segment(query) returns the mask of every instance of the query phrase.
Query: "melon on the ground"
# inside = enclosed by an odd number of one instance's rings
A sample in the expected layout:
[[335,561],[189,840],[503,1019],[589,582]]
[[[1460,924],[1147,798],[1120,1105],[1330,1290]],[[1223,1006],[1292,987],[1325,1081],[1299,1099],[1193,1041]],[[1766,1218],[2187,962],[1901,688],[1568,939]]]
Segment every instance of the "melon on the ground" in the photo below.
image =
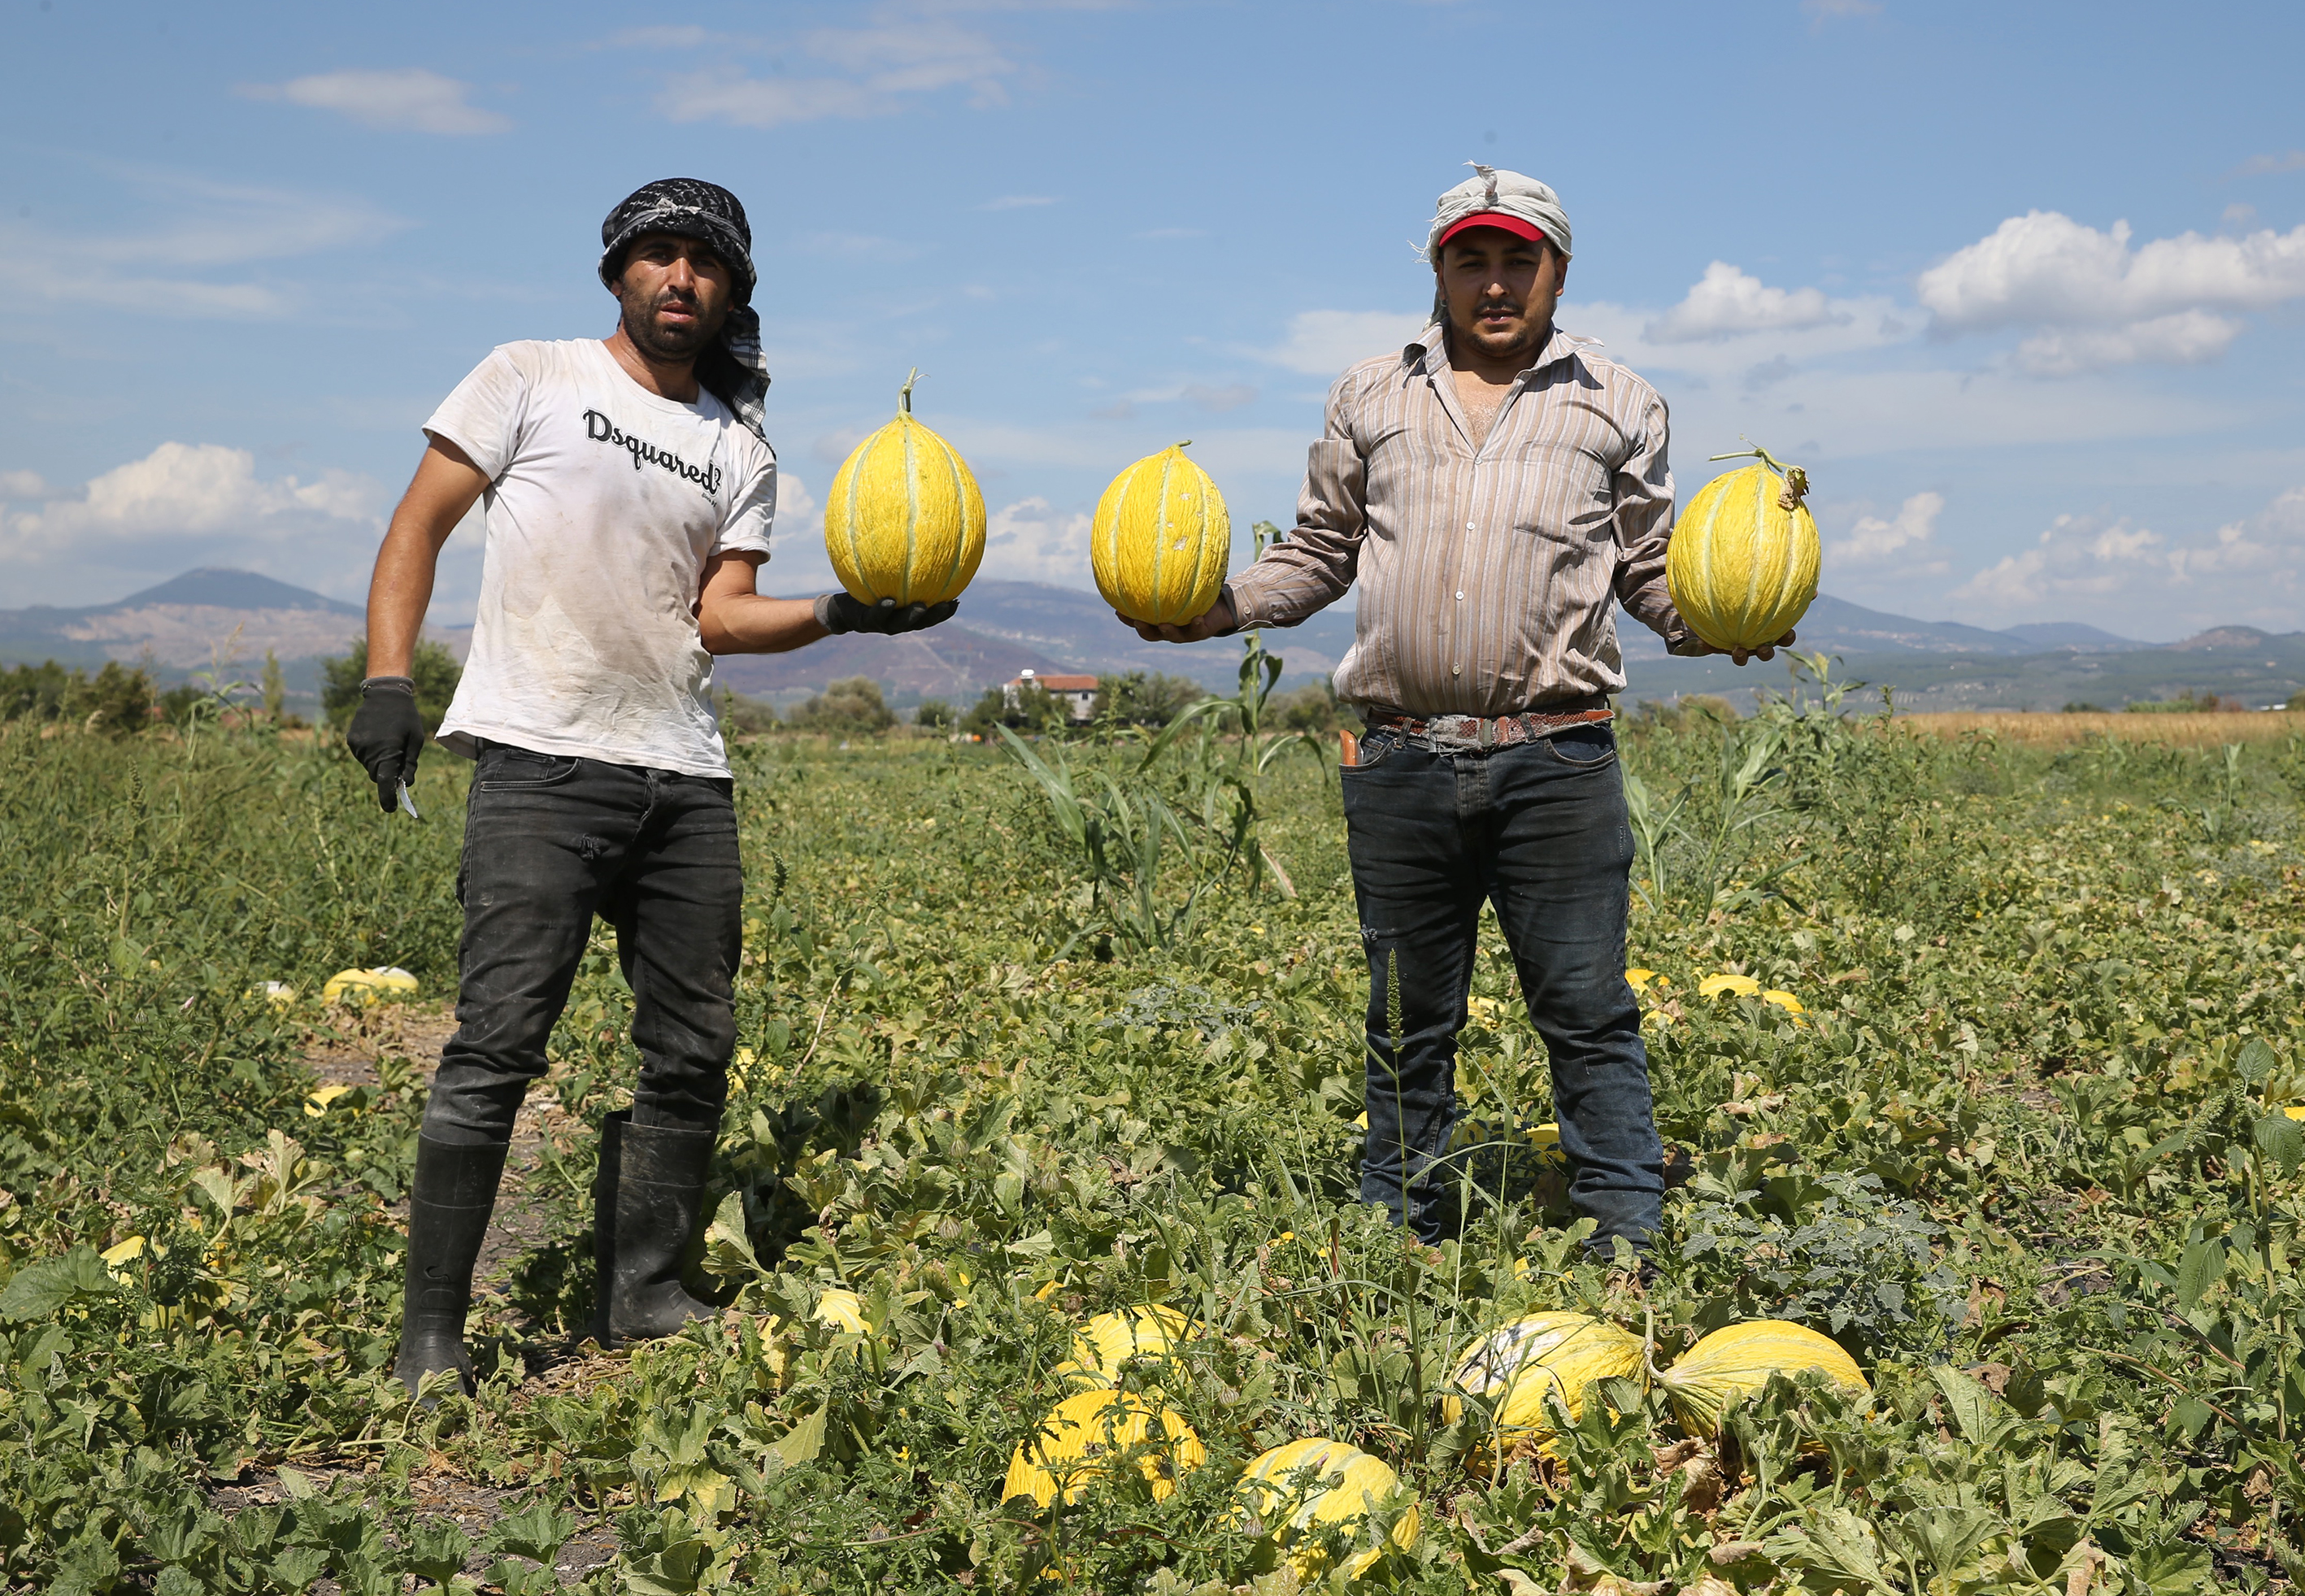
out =
[[323,988],[323,1001],[335,1002],[341,998],[365,1006],[384,998],[415,995],[419,989],[419,981],[411,972],[397,967],[377,967],[367,969],[346,969],[331,977]]
[[1852,1357],[1838,1344],[1816,1331],[1787,1320],[1761,1320],[1730,1325],[1704,1337],[1658,1376],[1680,1421],[1693,1435],[1716,1432],[1731,1406],[1764,1388],[1772,1374],[1816,1370],[1847,1390],[1864,1394],[1871,1389]]
[[1572,1312],[1543,1312],[1518,1319],[1477,1339],[1459,1359],[1442,1403],[1444,1420],[1452,1423],[1463,1413],[1465,1394],[1484,1397],[1493,1404],[1493,1422],[1501,1437],[1544,1439],[1554,1431],[1545,1408],[1547,1394],[1558,1393],[1572,1421],[1580,1415],[1584,1391],[1593,1380],[1637,1376],[1642,1371],[1644,1345],[1641,1338],[1608,1321]]
[[1016,1448],[1003,1485],[1002,1498],[1028,1497],[1043,1508],[1060,1495],[1067,1504],[1077,1501],[1092,1482],[1129,1456],[1158,1500],[1173,1494],[1178,1478],[1205,1461],[1205,1450],[1195,1431],[1174,1412],[1135,1394],[1099,1388],[1077,1393],[1060,1401],[1031,1436]]
[[1074,1385],[1110,1387],[1118,1384],[1123,1365],[1133,1357],[1166,1356],[1173,1346],[1194,1334],[1190,1323],[1180,1312],[1161,1303],[1101,1312],[1090,1318],[1074,1336],[1070,1359],[1058,1366],[1054,1372]]
[[[1327,1574],[1331,1561],[1318,1537],[1327,1525],[1340,1526],[1356,1547],[1341,1563],[1346,1579],[1357,1578],[1374,1563],[1384,1549],[1374,1538],[1370,1517],[1400,1486],[1396,1473],[1380,1459],[1339,1440],[1315,1437],[1291,1441],[1260,1455],[1249,1465],[1236,1490],[1244,1525],[1252,1534],[1272,1534],[1300,1580],[1309,1583]],[[1416,1507],[1411,1503],[1393,1524],[1386,1540],[1405,1550],[1416,1543],[1421,1529]]]

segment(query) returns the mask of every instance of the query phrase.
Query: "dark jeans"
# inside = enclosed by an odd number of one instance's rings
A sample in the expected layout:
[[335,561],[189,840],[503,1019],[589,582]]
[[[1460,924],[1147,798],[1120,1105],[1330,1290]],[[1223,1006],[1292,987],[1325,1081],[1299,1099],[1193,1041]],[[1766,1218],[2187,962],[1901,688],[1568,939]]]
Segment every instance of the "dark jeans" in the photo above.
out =
[[632,1037],[642,1057],[633,1116],[636,1125],[717,1132],[735,1040],[733,980],[740,953],[742,879],[731,781],[483,743],[470,792],[458,895],[464,910],[457,1031],[445,1047],[422,1126],[432,1140],[464,1144],[506,1142],[528,1084],[547,1072],[546,1041],[566,1003],[596,913],[615,929],[623,973],[634,996]]
[[[1362,740],[1362,763],[1341,773],[1352,869],[1371,977],[1363,1201],[1382,1204],[1428,1243],[1448,1233],[1458,1221],[1452,1172],[1442,1165],[1455,1118],[1455,1036],[1465,1023],[1481,904],[1493,903],[1537,1031],[1547,1046],[1561,1150],[1575,1167],[1569,1198],[1578,1212],[1597,1220],[1596,1246],[1619,1235],[1641,1246],[1659,1226],[1663,1180],[1637,1001],[1624,977],[1624,947],[1632,845],[1612,732],[1595,726],[1489,751],[1434,752],[1381,730]],[[1388,964],[1398,989],[1403,1032],[1397,1044],[1387,1030]]]

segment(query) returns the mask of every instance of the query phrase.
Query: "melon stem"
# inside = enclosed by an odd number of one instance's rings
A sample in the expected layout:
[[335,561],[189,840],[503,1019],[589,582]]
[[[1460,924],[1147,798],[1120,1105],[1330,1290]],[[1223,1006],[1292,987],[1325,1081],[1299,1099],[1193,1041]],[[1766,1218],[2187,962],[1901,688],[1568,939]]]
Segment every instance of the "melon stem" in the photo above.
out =
[[911,396],[913,388],[920,376],[917,368],[913,368],[899,392],[900,412],[910,415],[912,410]]
[[1654,1361],[1654,1354],[1655,1344],[1653,1307],[1645,1307],[1645,1325],[1642,1354],[1644,1367],[1653,1384],[1668,1385],[1663,1371],[1659,1369]]
[[1709,457],[1713,463],[1735,458],[1756,457],[1785,480],[1786,487],[1780,496],[1780,506],[1789,512],[1799,508],[1809,488],[1807,475],[1802,468],[1786,465],[1777,460],[1764,448],[1755,444],[1751,448]]

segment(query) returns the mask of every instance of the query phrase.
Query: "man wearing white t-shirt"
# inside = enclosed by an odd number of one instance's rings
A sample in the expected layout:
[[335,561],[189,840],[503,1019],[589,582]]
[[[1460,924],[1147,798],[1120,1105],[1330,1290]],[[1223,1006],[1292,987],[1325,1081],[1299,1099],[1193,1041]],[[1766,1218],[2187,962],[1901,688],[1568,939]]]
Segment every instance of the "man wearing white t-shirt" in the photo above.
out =
[[615,928],[642,1065],[633,1106],[605,1124],[594,1218],[601,1341],[666,1335],[708,1309],[681,1286],[679,1261],[697,1221],[734,1049],[733,977],[739,952],[742,883],[730,772],[711,703],[714,655],[792,650],[835,632],[907,632],[943,621],[956,606],[865,607],[844,593],[784,600],[755,592],[775,512],[777,465],[760,421],[765,388],[748,225],[736,196],[712,183],[672,178],[640,189],[603,222],[600,277],[621,302],[620,326],[609,339],[514,343],[494,350],[425,423],[430,445],[380,548],[369,602],[369,676],[347,741],[392,810],[426,741],[408,673],[443,542],[476,500],[486,498],[486,554],[471,652],[438,740],[475,761],[457,889],[464,912],[457,1031],[445,1048],[419,1138],[398,1375],[414,1394],[427,1376],[452,1370],[472,1388],[463,1335],[472,1282],[517,1110],[567,996],[596,913]]

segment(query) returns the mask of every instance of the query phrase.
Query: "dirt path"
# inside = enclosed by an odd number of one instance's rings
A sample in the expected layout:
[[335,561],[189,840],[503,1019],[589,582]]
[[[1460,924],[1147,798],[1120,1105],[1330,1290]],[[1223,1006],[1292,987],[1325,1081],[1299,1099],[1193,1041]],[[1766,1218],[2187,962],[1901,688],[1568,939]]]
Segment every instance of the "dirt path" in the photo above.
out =
[[[439,1066],[441,1048],[457,1029],[454,1015],[445,1005],[401,1003],[330,1010],[327,1030],[315,1034],[301,1060],[325,1084],[379,1088],[386,1075],[408,1071],[427,1083]],[[523,1255],[546,1242],[549,1210],[538,1185],[547,1176],[540,1155],[549,1138],[566,1151],[582,1129],[549,1091],[532,1091],[518,1116],[498,1201],[475,1271],[475,1294],[501,1312],[515,1312],[506,1295],[511,1269]],[[520,1493],[480,1484],[444,1468],[418,1472],[407,1483],[421,1513],[449,1516],[480,1543]],[[294,1490],[274,1471],[262,1471],[210,1490],[210,1505],[226,1515],[256,1506],[280,1504],[359,1471],[318,1466],[298,1469]],[[555,1558],[561,1579],[571,1582],[612,1558],[617,1543],[613,1528],[602,1520],[585,1520]],[[584,1377],[591,1361],[571,1359],[557,1338],[549,1354],[528,1356],[532,1381],[546,1388]],[[464,1573],[484,1578],[494,1560],[475,1551]],[[335,1596],[334,1582],[322,1580],[314,1586],[316,1596]],[[404,1199],[390,1209],[404,1227],[407,1211]]]
[[[380,1084],[379,1060],[404,1059],[428,1082],[439,1065],[441,1048],[457,1028],[453,1014],[443,1005],[401,1003],[331,1011],[332,1032],[316,1037],[302,1059],[325,1083],[374,1087]],[[476,1295],[501,1297],[513,1263],[546,1240],[546,1214],[532,1183],[544,1176],[540,1152],[549,1136],[566,1148],[577,1126],[549,1091],[532,1091],[519,1113],[495,1210],[475,1271]],[[404,1225],[405,1201],[392,1206],[396,1215]]]
[[[481,1485],[452,1474],[412,1477],[407,1487],[420,1513],[449,1517],[478,1544],[483,1543],[493,1526],[510,1510],[518,1493]],[[301,1494],[325,1493],[339,1477],[362,1478],[360,1471],[296,1468],[299,1488],[293,1490],[276,1471],[259,1473],[247,1483],[218,1487],[208,1495],[211,1508],[228,1516],[251,1507],[286,1504]],[[604,1520],[580,1518],[575,1532],[560,1549],[553,1566],[562,1582],[574,1581],[613,1558],[617,1547],[616,1530]],[[485,1578],[496,1563],[495,1557],[476,1550],[465,1562],[464,1573],[476,1581]],[[339,1596],[337,1583],[325,1578],[312,1585],[312,1596]]]

